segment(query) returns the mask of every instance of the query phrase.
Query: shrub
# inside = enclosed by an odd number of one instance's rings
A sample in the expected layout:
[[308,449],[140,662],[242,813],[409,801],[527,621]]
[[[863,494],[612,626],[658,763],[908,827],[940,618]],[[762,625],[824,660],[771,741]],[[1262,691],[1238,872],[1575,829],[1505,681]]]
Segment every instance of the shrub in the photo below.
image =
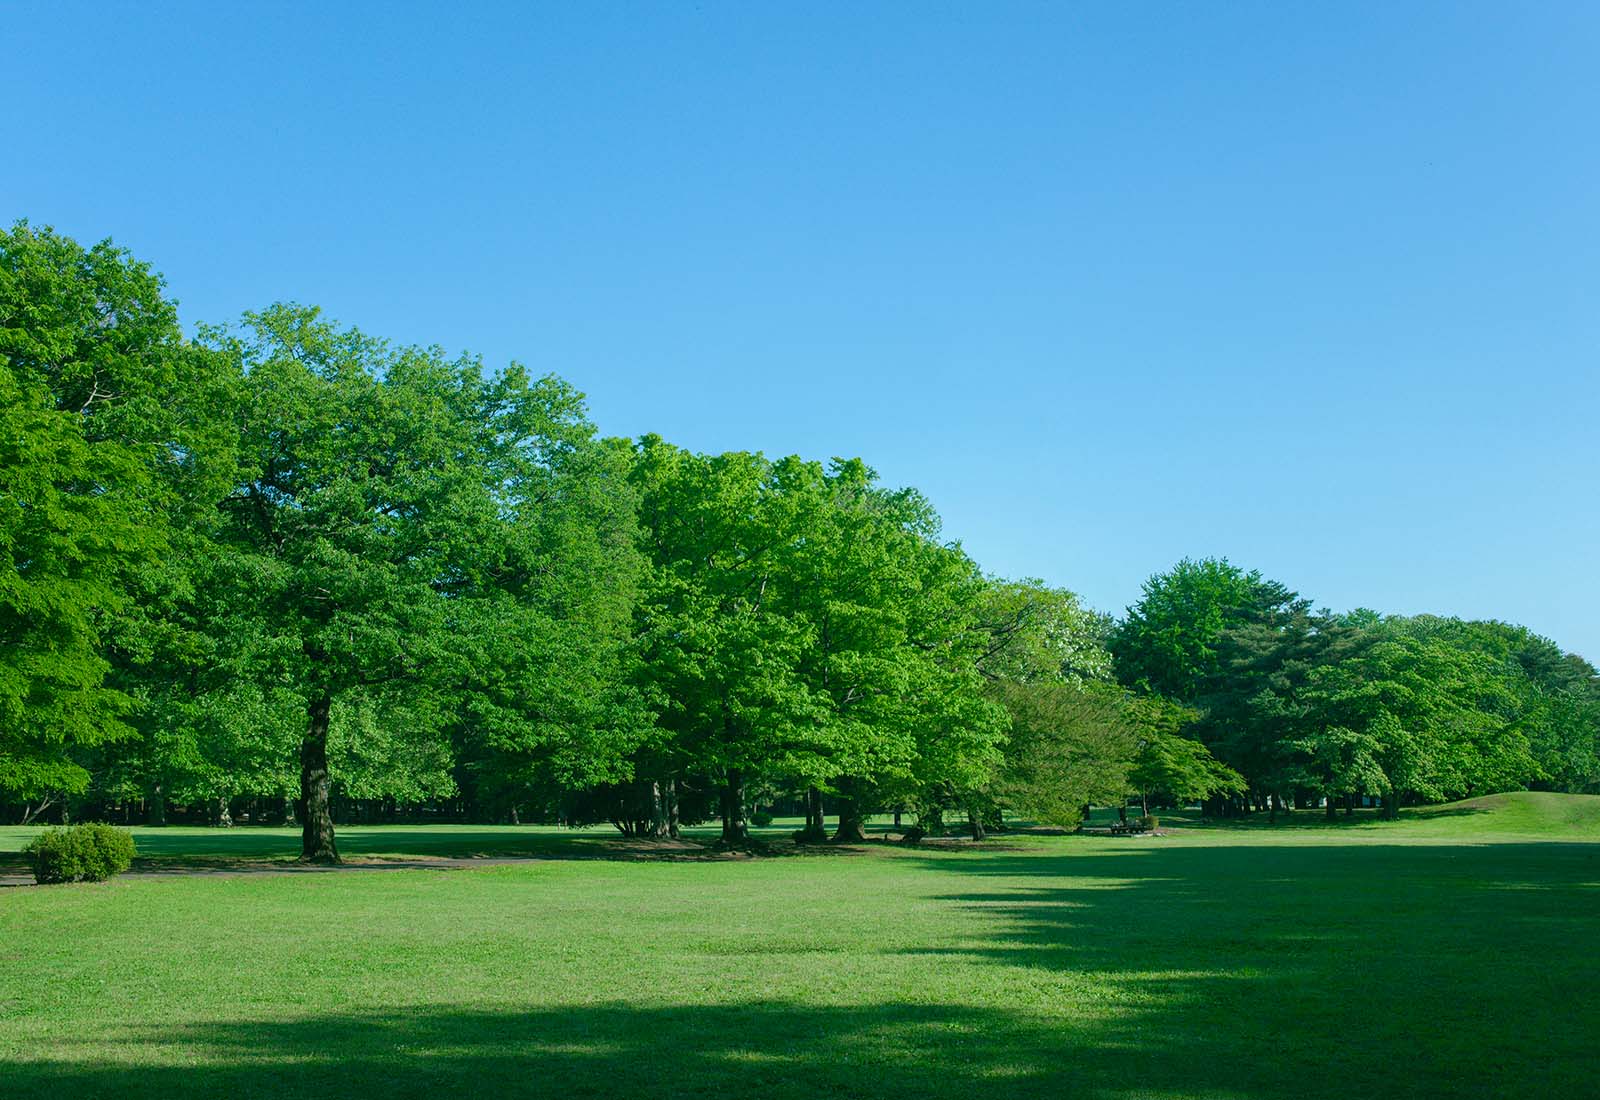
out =
[[775,819],[773,814],[769,811],[764,809],[754,810],[750,816],[751,824],[757,827],[765,827],[770,826]]
[[1145,815],[1138,818],[1137,824],[1141,830],[1148,831],[1154,831],[1158,829],[1159,825],[1159,820],[1156,816],[1150,815]]
[[82,881],[103,881],[128,869],[137,851],[132,835],[126,830],[100,824],[83,824],[68,828],[47,830],[35,838],[22,850],[30,861],[36,882],[43,884]]

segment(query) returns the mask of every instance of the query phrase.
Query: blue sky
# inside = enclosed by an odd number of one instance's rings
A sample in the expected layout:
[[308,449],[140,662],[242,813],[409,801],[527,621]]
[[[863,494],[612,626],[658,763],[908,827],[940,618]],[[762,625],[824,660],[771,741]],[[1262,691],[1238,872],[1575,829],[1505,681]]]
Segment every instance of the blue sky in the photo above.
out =
[[1515,619],[1600,659],[1596,421],[1600,400],[1600,7],[1590,4],[985,4],[6,5],[0,210],[90,241],[109,235],[164,271],[189,323],[220,320],[278,299],[308,301],[373,332],[560,373],[585,391],[606,434],[656,432],[693,449],[864,456],[891,482],[922,487],[969,550],[992,572],[1045,577],[1114,612],[1136,598],[1142,578],[1185,555],[1229,555],[1330,606]]

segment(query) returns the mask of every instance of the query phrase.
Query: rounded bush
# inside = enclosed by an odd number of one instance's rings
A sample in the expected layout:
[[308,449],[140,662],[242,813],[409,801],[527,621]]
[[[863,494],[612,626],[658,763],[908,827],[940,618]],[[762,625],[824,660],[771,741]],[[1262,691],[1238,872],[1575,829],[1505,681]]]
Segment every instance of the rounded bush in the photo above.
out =
[[1141,829],[1147,831],[1154,831],[1158,829],[1159,825],[1159,820],[1156,816],[1150,815],[1143,815],[1138,820],[1138,824]]
[[775,819],[774,815],[769,811],[764,809],[760,809],[753,812],[750,816],[751,824],[757,827],[766,827],[771,825]]
[[103,881],[128,869],[137,851],[132,835],[128,830],[101,824],[83,824],[67,828],[47,830],[36,837],[22,851],[31,864],[35,881],[42,884],[84,881]]

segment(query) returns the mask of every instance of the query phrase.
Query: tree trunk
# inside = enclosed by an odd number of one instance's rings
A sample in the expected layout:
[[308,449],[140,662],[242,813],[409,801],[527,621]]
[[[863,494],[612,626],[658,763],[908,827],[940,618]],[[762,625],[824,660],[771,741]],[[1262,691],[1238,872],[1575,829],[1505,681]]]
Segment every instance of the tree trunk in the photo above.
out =
[[166,801],[163,789],[160,784],[154,784],[147,798],[147,825],[154,827],[164,827],[166,823]]
[[[968,823],[971,840],[978,841],[985,839],[985,831],[981,816],[976,808],[968,808]],[[1124,808],[1124,820],[1125,818],[1125,806]]]
[[1143,816],[1147,817],[1150,816],[1148,797],[1147,792],[1141,791],[1140,794],[1141,807]]
[[833,838],[834,842],[857,843],[865,841],[864,820],[860,805],[855,798],[841,797],[838,802],[838,824]]
[[667,822],[667,835],[673,839],[679,839],[681,835],[677,786],[677,779],[669,778],[665,785],[664,798]]
[[215,823],[218,827],[229,828],[233,826],[233,821],[230,810],[230,801],[227,795],[219,795],[216,800]]
[[1397,820],[1399,816],[1400,802],[1400,791],[1391,789],[1384,794],[1382,802],[1382,815],[1385,820]]
[[721,795],[722,842],[730,844],[742,844],[748,840],[748,826],[745,820],[743,798],[744,793],[742,772],[735,768],[729,768]]
[[668,814],[661,783],[653,778],[649,783],[648,797],[651,816],[650,837],[660,839],[668,834]]
[[289,796],[283,796],[283,825],[291,828],[297,824],[297,800]]
[[330,782],[327,760],[327,741],[332,700],[324,695],[313,699],[308,709],[308,729],[301,746],[301,775],[302,853],[299,862],[333,864],[341,862],[336,847],[330,800]]
[[1332,821],[1336,820],[1336,797],[1330,793],[1325,800],[1325,817],[1327,821]]
[[898,831],[902,828],[902,810],[898,808],[893,811],[893,828]]
[[807,788],[805,799],[806,819],[800,838],[803,842],[818,843],[825,841],[827,837],[824,820],[824,806],[822,793],[817,787],[813,786]]
[[1279,799],[1275,793],[1269,793],[1267,797],[1269,816],[1269,824],[1275,824],[1277,820],[1279,807]]

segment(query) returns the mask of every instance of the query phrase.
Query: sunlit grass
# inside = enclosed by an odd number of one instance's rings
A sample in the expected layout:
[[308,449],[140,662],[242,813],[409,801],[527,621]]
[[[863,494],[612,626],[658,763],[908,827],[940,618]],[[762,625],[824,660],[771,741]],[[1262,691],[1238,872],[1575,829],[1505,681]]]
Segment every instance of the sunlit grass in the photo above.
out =
[[[1536,1087],[1561,1096],[1589,1095],[1600,976],[1600,847],[1593,801],[1520,795],[1378,823],[1326,828],[1185,828],[1163,838],[1014,837],[929,851],[870,845],[857,854],[690,862],[558,860],[449,871],[123,878],[104,885],[0,889],[0,1097],[294,1097],[487,1095],[814,1098],[818,1096],[1102,1097],[1503,1096]],[[610,842],[541,829],[371,831],[369,853],[431,854],[528,838],[549,845]],[[166,830],[167,855],[256,833],[270,856],[290,834]],[[363,847],[366,833],[347,829],[346,851]]]

